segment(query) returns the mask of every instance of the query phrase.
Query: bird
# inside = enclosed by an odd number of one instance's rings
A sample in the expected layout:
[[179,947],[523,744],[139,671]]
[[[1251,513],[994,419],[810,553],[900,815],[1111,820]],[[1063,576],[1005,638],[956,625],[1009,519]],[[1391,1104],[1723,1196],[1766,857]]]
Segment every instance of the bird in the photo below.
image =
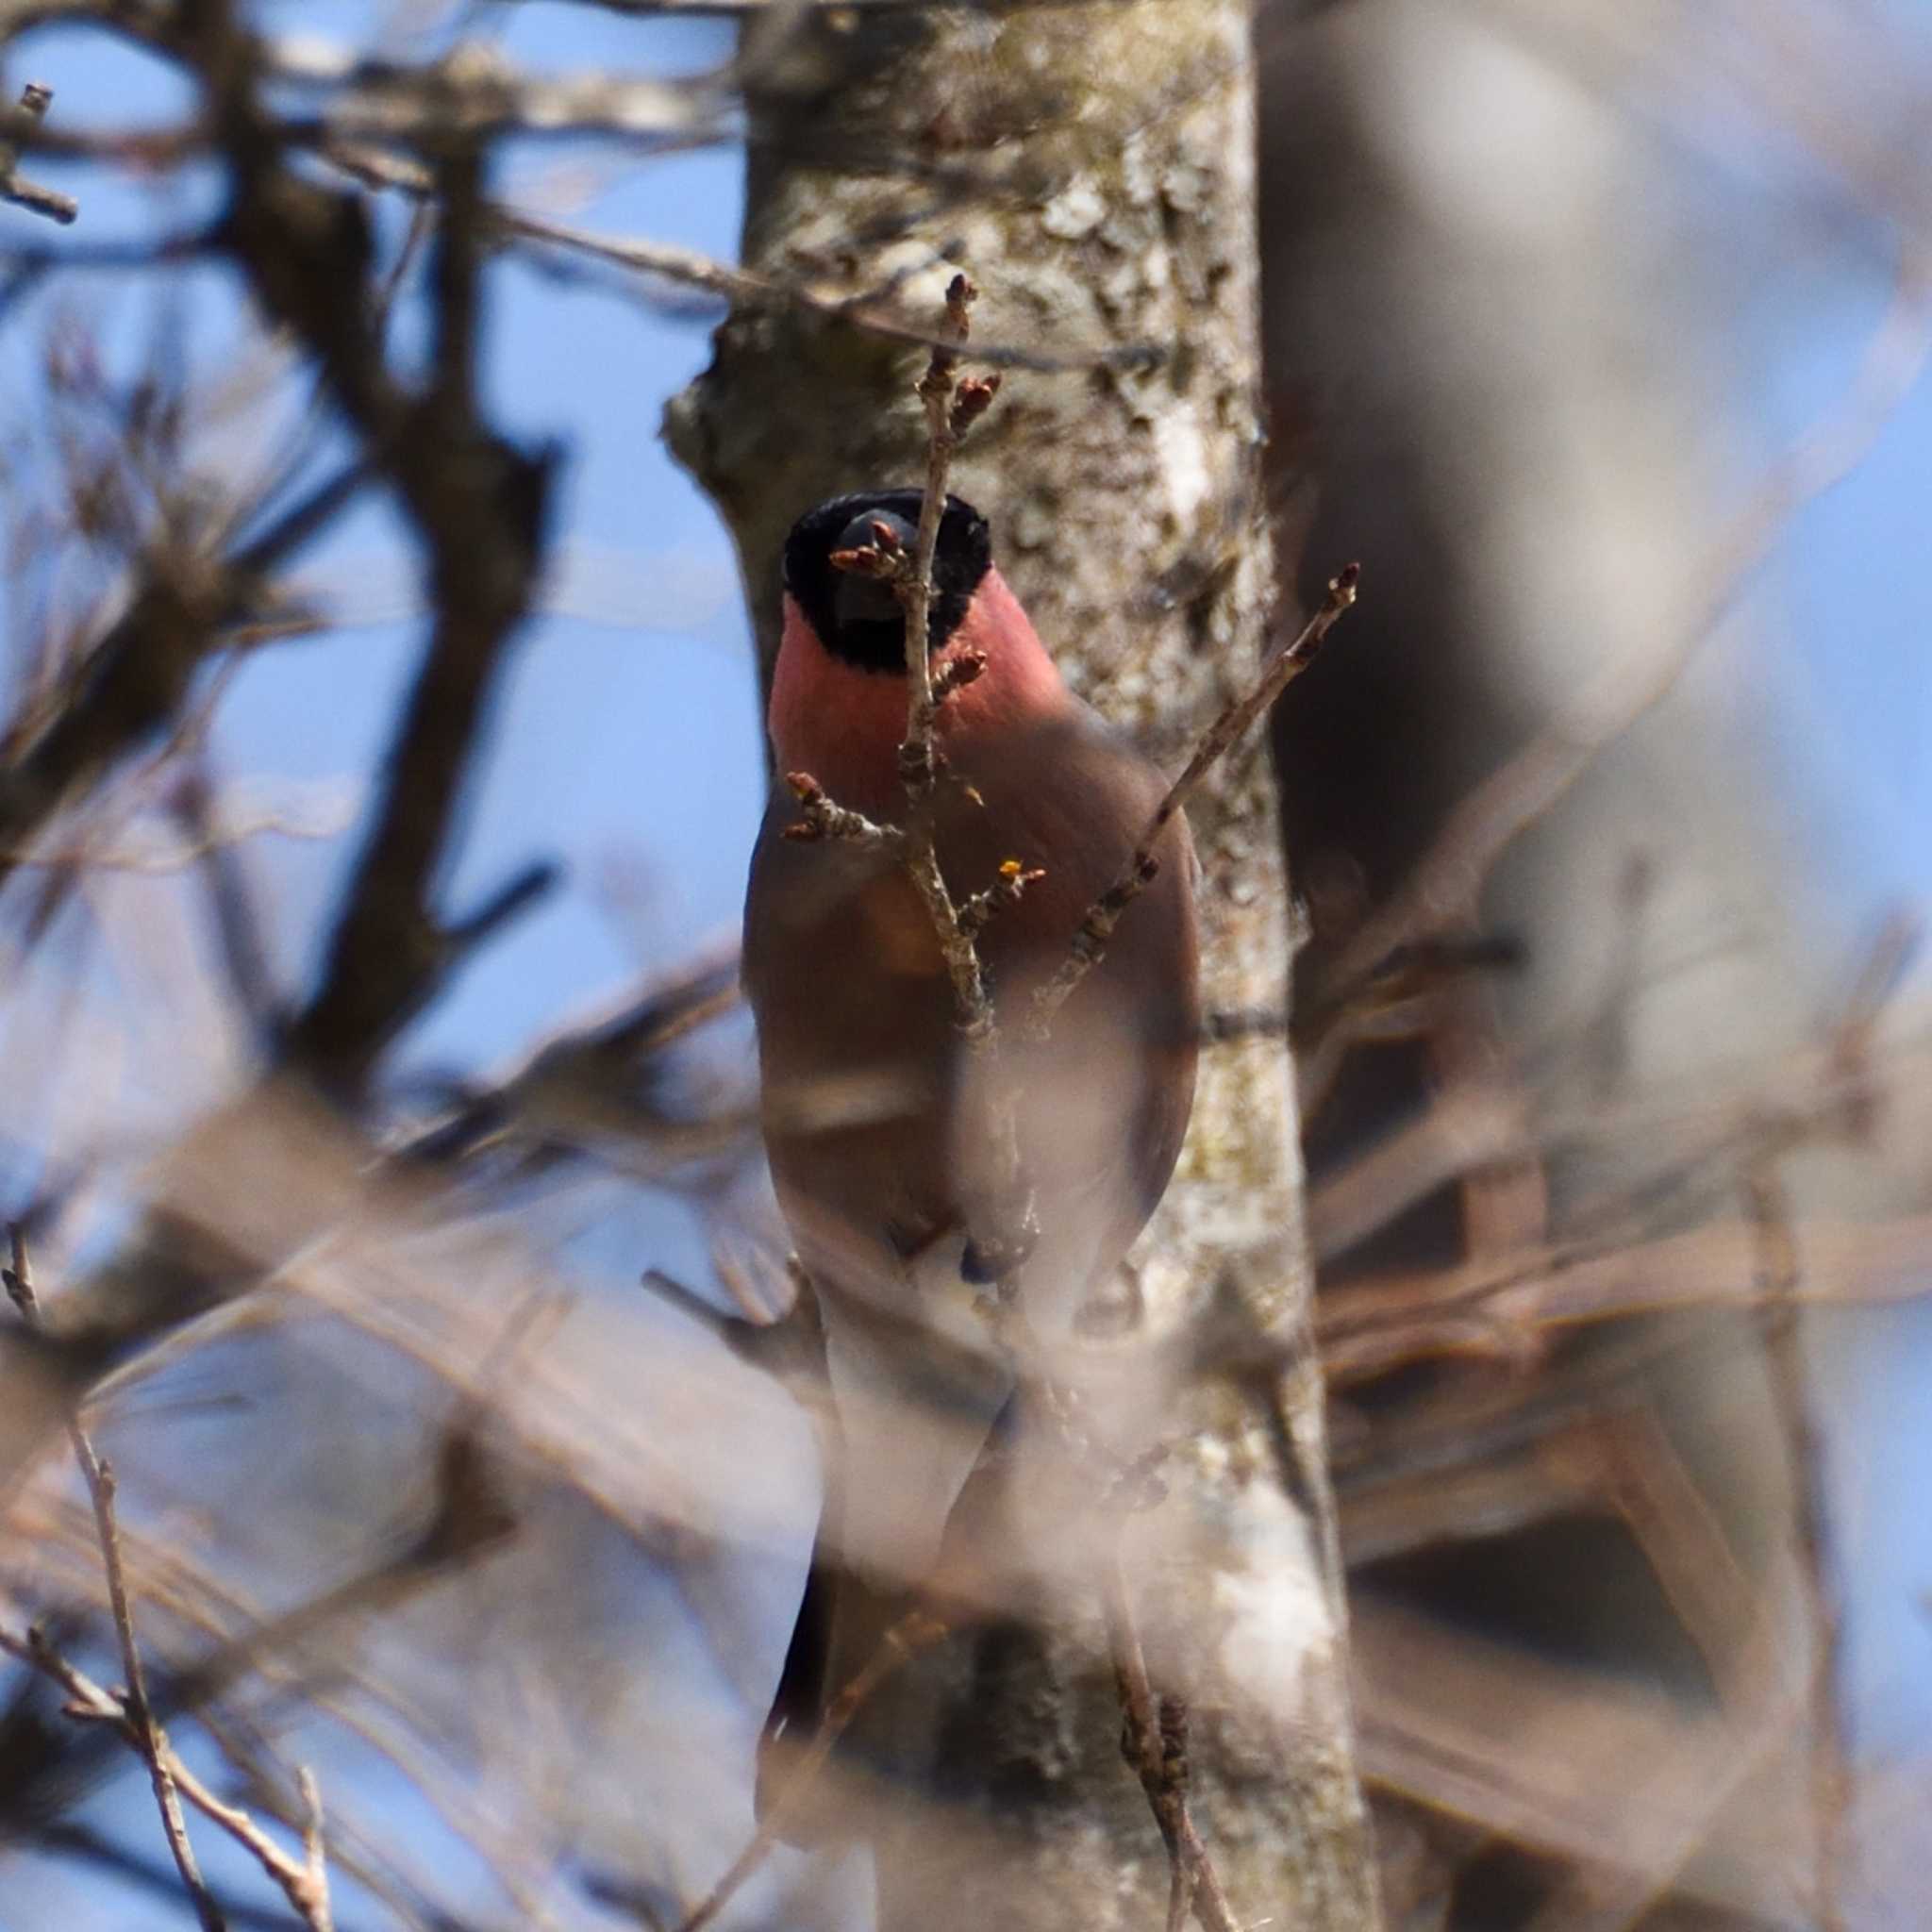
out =
[[[835,498],[800,516],[783,547],[783,623],[767,714],[776,781],[752,854],[741,973],[758,1040],[760,1125],[774,1193],[819,1310],[829,1399],[824,1451],[825,1496],[817,1550],[760,1752],[760,1810],[780,1786],[786,1745],[796,1750],[940,1559],[961,1491],[1011,1414],[1015,1377],[984,1320],[986,1256],[1002,1232],[985,1225],[1002,1181],[993,1086],[968,1041],[932,919],[891,839],[800,838],[797,776],[880,826],[904,826],[909,809],[898,753],[908,726],[904,611],[893,586],[832,559],[882,543],[912,556],[923,492],[881,489]],[[1191,1109],[1200,1024],[1194,852],[1185,819],[1176,814],[1155,849],[1158,869],[1041,1043],[1018,1046],[1034,991],[1063,962],[1091,905],[1122,875],[1168,786],[1158,764],[1070,689],[994,560],[989,520],[950,495],[937,525],[927,655],[935,678],[974,658],[984,661],[941,703],[933,734],[941,771],[930,800],[936,857],[956,903],[1017,871],[1028,875],[976,935],[1017,1126],[1021,1173],[1035,1203],[1036,1239],[1008,1285],[1035,1329],[1061,1335],[1115,1272],[1168,1187]]]

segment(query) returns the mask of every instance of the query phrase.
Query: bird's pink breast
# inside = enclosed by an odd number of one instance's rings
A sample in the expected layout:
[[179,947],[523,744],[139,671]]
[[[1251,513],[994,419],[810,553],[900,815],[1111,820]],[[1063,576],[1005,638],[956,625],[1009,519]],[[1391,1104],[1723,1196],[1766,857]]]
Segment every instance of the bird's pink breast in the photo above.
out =
[[[896,816],[904,796],[896,753],[906,732],[908,697],[905,677],[852,666],[827,650],[789,595],[769,711],[769,726],[780,773],[808,772],[841,804],[880,819]],[[935,674],[958,654],[977,650],[987,658],[984,673],[951,695],[940,712],[938,733],[941,748],[958,751],[969,764],[973,749],[1049,719],[1073,702],[1063,682],[1015,596],[995,569],[984,579],[955,636],[933,662]]]

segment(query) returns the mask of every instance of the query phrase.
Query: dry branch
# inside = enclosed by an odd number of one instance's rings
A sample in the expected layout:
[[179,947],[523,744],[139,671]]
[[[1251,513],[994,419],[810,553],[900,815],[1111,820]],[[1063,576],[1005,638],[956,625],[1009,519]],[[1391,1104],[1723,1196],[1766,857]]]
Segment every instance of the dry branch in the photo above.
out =
[[[562,272],[583,263],[600,263],[624,272],[628,288],[663,283],[753,309],[789,308],[850,326],[886,341],[926,350],[952,346],[944,334],[922,325],[894,305],[894,289],[889,285],[857,295],[833,296],[820,292],[806,279],[764,275],[677,245],[642,237],[607,235],[496,199],[484,204],[490,236],[528,244],[533,258]],[[1135,370],[1158,364],[1165,353],[1156,344],[1136,344],[1064,354],[1014,340],[975,341],[974,359],[991,367],[1051,373],[1096,369]],[[330,141],[323,147],[324,158],[354,179],[374,188],[396,191],[432,204],[434,176],[425,165],[364,142]]]
[[1819,1932],[1844,1932],[1852,1851],[1849,1816],[1851,1774],[1839,1705],[1842,1641],[1840,1599],[1827,1536],[1824,1442],[1803,1355],[1798,1311],[1801,1261],[1793,1231],[1791,1204],[1776,1170],[1774,1152],[1765,1154],[1742,1176],[1745,1211],[1757,1252],[1758,1324],[1790,1474],[1794,1550],[1803,1580],[1810,1645],[1808,1729],[1811,1817],[1815,1839],[1813,1908]]
[[1091,908],[1070,944],[1070,957],[1036,995],[1025,1037],[1035,1041],[1045,1038],[1058,1010],[1099,959],[1121,916],[1157,874],[1158,841],[1209,770],[1252,728],[1291,681],[1314,660],[1329,630],[1356,600],[1360,566],[1350,562],[1330,582],[1324,602],[1294,639],[1271,658],[1251,689],[1223,711],[1200,741],[1184,769],[1158,806],[1120,877]]
[[782,1839],[783,1833],[834,1753],[839,1741],[865,1704],[900,1667],[947,1636],[948,1624],[925,1608],[914,1608],[889,1628],[863,1667],[828,1703],[812,1741],[799,1756],[754,1835],[714,1888],[682,1922],[678,1932],[700,1932],[719,1915]]
[[71,691],[58,711],[0,772],[0,880],[29,853],[34,838],[58,811],[109,766],[169,729],[196,673],[211,652],[236,641],[233,627],[260,609],[263,581],[339,515],[361,485],[358,469],[335,475],[265,531],[212,561],[165,550],[152,559],[126,609],[90,651]]
[[[77,1409],[70,1416],[69,1434],[92,1503],[114,1628],[127,1687],[118,1700],[100,1698],[110,1714],[146,1765],[170,1853],[206,1932],[224,1932],[224,1919],[200,1872],[177,1796],[176,1762],[148,1699],[114,1510],[116,1488],[112,1468],[98,1457]],[[8,1295],[29,1327],[40,1329],[42,1317],[22,1225],[15,1222],[9,1228],[11,1264],[5,1280]],[[25,1648],[18,1648],[0,1632],[0,1646],[45,1670],[52,1656],[36,1631],[28,1631]]]
[[[23,1636],[0,1625],[0,1649],[33,1667],[69,1694],[69,1716],[108,1724],[150,1765],[158,1785],[164,1782],[243,1847],[281,1889],[310,1932],[332,1932],[332,1916],[319,1839],[319,1808],[304,1837],[304,1854],[298,1858],[286,1852],[246,1811],[221,1799],[181,1759],[164,1735],[134,1717],[132,1691],[120,1697],[101,1687],[54,1649],[40,1630],[30,1627]],[[197,1875],[190,1885],[205,1927],[219,1932],[225,1919]]]
[[1762,478],[1747,506],[1715,542],[1698,573],[1699,592],[1677,629],[1606,670],[1565,717],[1554,722],[1459,802],[1411,874],[1341,948],[1324,976],[1326,989],[1354,987],[1406,943],[1474,927],[1478,895],[1507,848],[1553,808],[1606,750],[1667,696],[1696,652],[1764,564],[1794,513],[1854,473],[1924,369],[1932,350],[1932,253],[1917,236],[1904,235],[1890,302],[1845,396]]
[[333,193],[286,165],[258,95],[259,48],[219,0],[201,10],[184,49],[208,88],[213,125],[230,162],[234,195],[221,238],[266,312],[312,352],[331,397],[363,439],[370,463],[393,489],[427,551],[426,578],[438,619],[382,769],[381,792],[329,946],[322,985],[289,1030],[291,1058],[332,1084],[357,1085],[382,1046],[443,982],[457,951],[435,924],[429,903],[452,815],[483,727],[486,707],[541,575],[554,452],[523,453],[484,427],[474,396],[474,317],[482,250],[481,155],[473,133],[460,130],[441,158],[441,185],[450,201],[439,225],[430,272],[437,354],[433,379],[418,393],[401,384],[385,358],[363,212],[352,197]]
[[7,118],[8,125],[0,128],[0,199],[47,217],[63,225],[75,222],[79,205],[71,197],[27,180],[19,173],[19,151],[22,139],[39,128],[53,99],[52,90],[42,83],[28,82],[24,88],[19,104]]
[[1168,1932],[1175,1932],[1185,1911],[1191,1908],[1204,1932],[1241,1932],[1187,1804],[1186,1707],[1173,1699],[1156,1703],[1134,1615],[1129,1579],[1116,1551],[1104,1580],[1105,1607],[1119,1698],[1124,1713],[1123,1756],[1138,1776],[1167,1847],[1171,1865]]

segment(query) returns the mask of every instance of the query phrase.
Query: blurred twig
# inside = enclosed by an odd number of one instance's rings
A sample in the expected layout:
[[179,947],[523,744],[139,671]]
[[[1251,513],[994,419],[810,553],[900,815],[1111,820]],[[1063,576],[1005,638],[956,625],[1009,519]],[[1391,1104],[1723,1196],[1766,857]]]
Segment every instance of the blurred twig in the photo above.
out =
[[1924,370],[1932,348],[1932,250],[1909,236],[1902,240],[1891,301],[1847,395],[1761,481],[1746,508],[1713,547],[1697,573],[1698,592],[1679,630],[1609,667],[1575,705],[1457,805],[1428,852],[1387,902],[1363,923],[1326,968],[1324,988],[1359,984],[1402,945],[1475,927],[1478,896],[1504,851],[1563,797],[1601,754],[1668,693],[1697,649],[1742,592],[1797,510],[1854,472]]
[[230,641],[232,625],[258,612],[265,579],[344,509],[365,480],[359,464],[334,472],[259,534],[215,558],[198,556],[183,545],[164,546],[149,558],[125,610],[88,652],[59,707],[0,771],[0,881],[19,863],[42,827],[81,788],[116,760],[170,728],[195,673],[211,651]]
[[474,391],[474,324],[481,254],[482,158],[475,129],[452,125],[435,158],[442,202],[431,266],[433,375],[419,391],[405,386],[389,367],[373,282],[370,241],[360,206],[288,167],[258,95],[259,49],[223,0],[197,8],[181,50],[204,80],[212,124],[228,161],[234,195],[221,239],[265,309],[312,351],[332,398],[364,441],[369,459],[391,486],[424,543],[437,621],[384,764],[380,795],[327,951],[322,984],[288,1031],[290,1058],[334,1086],[358,1085],[376,1053],[447,975],[458,951],[435,924],[429,899],[452,813],[482,728],[486,705],[540,575],[554,452],[526,455],[483,426]]
[[1845,1932],[1844,1890],[1850,1849],[1848,1831],[1849,1774],[1838,1707],[1840,1622],[1826,1540],[1824,1441],[1813,1408],[1795,1311],[1800,1268],[1791,1222],[1791,1208],[1772,1156],[1748,1170],[1741,1187],[1758,1253],[1759,1324],[1789,1462],[1792,1497],[1792,1529],[1807,1598],[1810,1633],[1809,1706],[1810,1800],[1816,1844],[1813,1906],[1819,1932]]
[[[1849,1816],[1853,1776],[1839,1702],[1842,1635],[1840,1595],[1829,1541],[1825,1442],[1806,1364],[1798,1311],[1802,1265],[1791,1204],[1778,1169],[1779,1157],[1807,1138],[1807,1122],[1770,1123],[1762,1151],[1744,1167],[1740,1189],[1757,1252],[1757,1282],[1761,1293],[1758,1323],[1790,1471],[1794,1550],[1806,1594],[1809,1629],[1809,1755],[1811,1811],[1816,1840],[1814,1910],[1821,1932],[1843,1932],[1853,1846]],[[1894,918],[1882,929],[1863,964],[1830,1038],[1830,1063],[1869,1094],[1869,1085],[1861,1081],[1876,1025],[1917,937],[1915,923]],[[1842,1117],[1856,1133],[1869,1124],[1870,1097]]]
[[27,180],[19,172],[19,145],[22,135],[38,127],[52,102],[52,90],[42,83],[28,82],[24,88],[18,106],[5,118],[8,125],[0,127],[0,199],[47,217],[62,225],[74,223],[79,210],[74,198]]
[[1141,1783],[1167,1847],[1172,1871],[1167,1932],[1174,1932],[1190,1907],[1205,1932],[1239,1932],[1212,1862],[1195,1826],[1187,1799],[1186,1711],[1177,1700],[1164,1700],[1157,1707],[1135,1619],[1130,1586],[1118,1550],[1114,1551],[1103,1580],[1103,1597],[1118,1694],[1124,1714],[1122,1754]]
[[[1458,1356],[1517,1361],[1532,1352],[1537,1332],[1656,1313],[1758,1306],[1767,1292],[1754,1264],[1754,1233],[1749,1222],[1735,1217],[1648,1241],[1620,1234],[1593,1242],[1565,1243],[1458,1268],[1362,1276],[1324,1293],[1316,1319],[1324,1369],[1332,1387],[1341,1388],[1415,1361]],[[1863,1224],[1807,1224],[1795,1232],[1804,1267],[1790,1291],[1807,1302],[1845,1306],[1906,1300],[1927,1292],[1913,1266],[1932,1243],[1932,1217],[1916,1216]]]
[[784,1784],[746,1846],[703,1901],[683,1920],[678,1932],[698,1932],[715,1919],[774,1849],[855,1717],[878,1688],[905,1663],[941,1641],[948,1632],[947,1623],[924,1608],[914,1608],[889,1628],[865,1664],[827,1705],[815,1736],[789,1770]]
[[507,1145],[536,1164],[562,1150],[623,1146],[649,1172],[652,1156],[665,1169],[718,1157],[743,1143],[750,1124],[748,1114],[734,1108],[684,1120],[669,1105],[671,1049],[734,1009],[740,998],[735,962],[704,956],[599,1017],[563,1028],[533,1049],[511,1073],[459,1094],[443,1117],[409,1137],[391,1156],[396,1163],[457,1163]]

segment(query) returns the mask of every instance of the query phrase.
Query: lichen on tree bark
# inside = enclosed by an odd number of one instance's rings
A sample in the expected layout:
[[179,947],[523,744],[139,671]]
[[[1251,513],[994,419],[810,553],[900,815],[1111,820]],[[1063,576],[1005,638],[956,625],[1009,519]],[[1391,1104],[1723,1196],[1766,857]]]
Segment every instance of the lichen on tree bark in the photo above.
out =
[[[1231,0],[1140,0],[1007,11],[810,13],[774,48],[748,38],[750,139],[744,261],[763,275],[928,327],[956,264],[980,285],[975,340],[1058,365],[1019,368],[955,465],[954,488],[991,515],[1003,566],[1074,687],[1170,761],[1254,672],[1270,622],[1271,563],[1260,490],[1250,22]],[[1137,1253],[1144,1336],[1174,1338],[1207,1322],[1244,1368],[1192,1379],[1160,1426],[1176,1443],[1166,1504],[1134,1527],[1129,1567],[1158,1687],[1184,1691],[1192,1708],[1191,1801],[1238,1917],[1322,1932],[1374,1924],[1372,1866],[1351,1754],[1341,1608],[1312,1349],[1292,1080],[1280,1041],[1252,1037],[1207,1049],[1190,1139],[1169,1196]],[[1008,1630],[953,1645],[891,1693],[928,1701],[935,1791],[999,1827],[999,1857],[880,1848],[882,1932],[983,1924],[1103,1927],[1158,1923],[1167,1860],[1139,1787],[1124,1766],[1097,1606],[1024,1641]],[[737,539],[765,675],[777,643],[779,544],[798,511],[838,491],[919,479],[924,425],[913,390],[924,352],[777,299],[721,325],[711,366],[670,408],[671,444],[717,501]],[[1290,919],[1272,773],[1257,742],[1224,759],[1189,810],[1204,869],[1204,995],[1209,1010],[1281,1009],[1290,970]]]

